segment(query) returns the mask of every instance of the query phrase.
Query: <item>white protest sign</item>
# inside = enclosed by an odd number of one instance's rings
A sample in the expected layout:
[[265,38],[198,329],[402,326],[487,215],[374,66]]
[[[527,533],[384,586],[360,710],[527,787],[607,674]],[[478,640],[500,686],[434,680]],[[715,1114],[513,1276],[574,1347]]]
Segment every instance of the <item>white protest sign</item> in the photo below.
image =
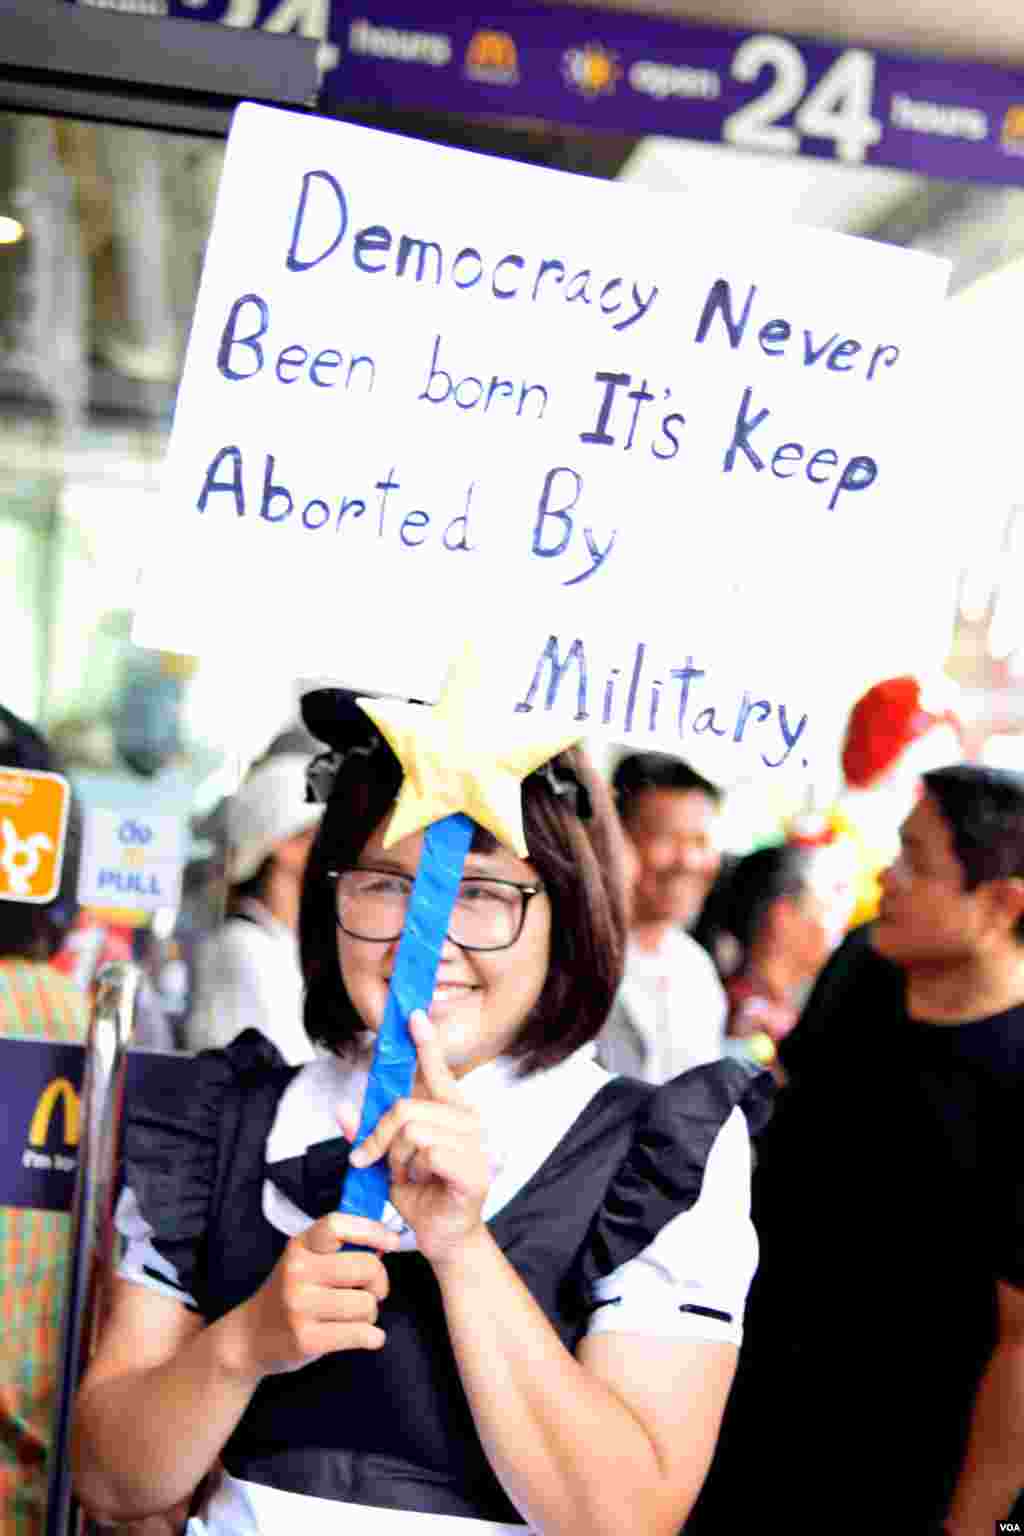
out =
[[375,691],[435,699],[447,664],[468,635],[492,658],[494,687],[508,707],[577,719],[587,735],[680,752],[729,779],[760,769],[799,768],[834,748],[836,724],[863,683],[916,664],[940,664],[951,616],[954,572],[943,570],[930,598],[920,572],[924,521],[939,472],[930,347],[949,270],[945,261],[824,232],[744,222],[737,212],[432,146],[329,121],[246,105],[235,114],[162,486],[166,516],[154,530],[136,617],[136,643],[199,654],[232,649],[252,683],[265,663]]
[[185,827],[180,817],[131,811],[90,808],[86,812],[78,895],[81,904],[88,907],[153,912],[162,908],[175,908],[179,905],[185,852]]

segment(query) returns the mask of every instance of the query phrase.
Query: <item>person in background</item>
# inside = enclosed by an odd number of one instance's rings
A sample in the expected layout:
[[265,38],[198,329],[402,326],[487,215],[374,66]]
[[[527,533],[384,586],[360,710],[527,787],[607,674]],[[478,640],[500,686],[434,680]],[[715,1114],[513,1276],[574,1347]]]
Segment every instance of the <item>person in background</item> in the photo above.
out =
[[635,856],[631,919],[623,982],[598,1042],[598,1056],[604,1067],[655,1083],[665,1082],[687,1068],[717,1059],[722,1052],[727,1006],[724,992],[709,956],[685,929],[701,908],[719,867],[720,856],[715,842],[714,823],[720,800],[718,789],[682,761],[654,752],[624,757],[612,777],[619,815]]
[[227,876],[231,888],[226,922],[221,929],[197,948],[196,1001],[186,1027],[186,1044],[191,1051],[227,1045],[248,1027],[256,1028],[275,1045],[289,1064],[297,1065],[315,1058],[316,1051],[303,1026],[303,985],[297,937],[302,876],[323,808],[306,800],[306,758],[298,754],[276,754],[256,766],[227,805]]
[[759,1142],[753,1210],[761,1245],[761,1268],[750,1297],[744,1350],[715,1468],[687,1536],[715,1536],[748,1520],[752,1487],[760,1523],[799,1536],[822,1530],[915,1532],[917,1536],[983,1536],[1024,1515],[1024,1154],[1024,775],[960,764],[925,773],[922,795],[901,827],[899,855],[882,875],[878,922],[853,932],[825,967],[795,1029],[780,1044],[787,1079],[773,1120]]
[[727,1034],[761,1064],[774,1063],[779,1044],[796,1024],[800,1006],[834,944],[824,882],[826,853],[782,843],[754,850],[736,863],[718,903],[719,934],[716,946],[729,1006]]
[[[20,1208],[0,1208],[0,1528],[5,1536],[43,1536],[46,1509],[47,1453],[56,1382],[56,1364],[69,1253],[70,1219],[68,1213]],[[80,820],[73,802],[60,889],[54,902],[42,905],[0,900],[0,1034],[65,1043],[84,1043],[89,1026],[85,995],[49,963],[74,916]],[[0,769],[61,772],[44,738],[0,705]]]
[[720,855],[717,873],[710,885],[701,908],[687,930],[695,940],[710,956],[720,977],[725,974],[718,958],[718,953],[721,943],[721,923],[718,914],[724,902],[731,876],[742,855],[723,851]]

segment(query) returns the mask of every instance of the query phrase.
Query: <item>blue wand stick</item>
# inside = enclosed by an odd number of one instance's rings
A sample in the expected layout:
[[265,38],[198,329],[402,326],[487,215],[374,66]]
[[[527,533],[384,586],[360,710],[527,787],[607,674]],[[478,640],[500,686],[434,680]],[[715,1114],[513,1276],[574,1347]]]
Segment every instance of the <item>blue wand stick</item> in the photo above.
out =
[[[438,966],[475,827],[470,818],[458,812],[444,817],[425,828],[422,851],[396,956],[381,1026],[378,1032],[355,1146],[371,1135],[381,1117],[395,1101],[410,1094],[417,1065],[416,1051],[407,1023],[413,1010],[430,1008]],[[339,1210],[379,1221],[389,1197],[390,1174],[385,1160],[364,1168],[349,1168],[345,1177]]]

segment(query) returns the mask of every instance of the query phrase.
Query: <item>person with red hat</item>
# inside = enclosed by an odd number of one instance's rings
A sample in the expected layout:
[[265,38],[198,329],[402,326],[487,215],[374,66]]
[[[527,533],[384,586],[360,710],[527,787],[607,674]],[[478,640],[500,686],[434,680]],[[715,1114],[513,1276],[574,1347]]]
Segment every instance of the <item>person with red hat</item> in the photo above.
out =
[[950,710],[934,711],[923,706],[921,684],[914,676],[905,675],[886,679],[872,686],[855,704],[850,715],[842,753],[842,764],[845,782],[853,790],[873,788],[889,774],[913,742],[919,741],[940,726],[949,725],[959,734],[959,720]]

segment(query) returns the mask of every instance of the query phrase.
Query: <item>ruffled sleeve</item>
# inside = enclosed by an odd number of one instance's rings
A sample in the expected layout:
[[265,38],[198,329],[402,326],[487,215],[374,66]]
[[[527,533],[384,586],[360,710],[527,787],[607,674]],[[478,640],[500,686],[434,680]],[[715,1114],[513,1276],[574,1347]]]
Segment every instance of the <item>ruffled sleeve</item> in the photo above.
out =
[[758,1246],[750,1215],[751,1138],[767,1123],[774,1084],[768,1073],[754,1073],[739,1061],[721,1061],[686,1072],[652,1094],[637,1123],[630,1150],[612,1183],[593,1229],[582,1269],[589,1316],[588,1333],[633,1332],[666,1337],[700,1337],[740,1344],[746,1295],[756,1267]]
[[186,1062],[176,1061],[174,1073],[153,1071],[125,1108],[123,1185],[114,1220],[126,1244],[118,1274],[179,1301],[190,1308],[208,1315],[203,1249],[222,1158],[238,1125],[241,1090],[248,1076],[283,1064],[276,1048],[255,1030],[247,1031],[225,1049],[205,1052]]

